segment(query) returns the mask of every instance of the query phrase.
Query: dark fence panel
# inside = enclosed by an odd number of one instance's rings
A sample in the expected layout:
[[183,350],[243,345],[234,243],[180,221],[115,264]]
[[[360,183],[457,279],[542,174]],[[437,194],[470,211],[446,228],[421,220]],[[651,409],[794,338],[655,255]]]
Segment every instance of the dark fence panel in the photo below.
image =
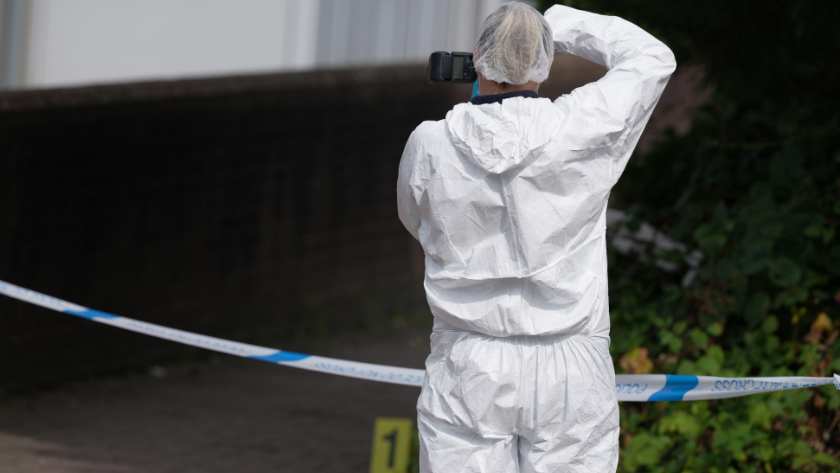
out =
[[[468,91],[463,87],[428,87],[422,67],[402,67],[111,86],[0,94],[0,279],[93,308],[196,332],[259,342],[301,333],[333,332],[375,323],[399,308],[422,308],[422,252],[397,219],[395,187],[399,159],[408,135],[422,120],[439,119]],[[0,389],[14,389],[170,356],[179,349],[177,345],[117,330],[0,297]]]

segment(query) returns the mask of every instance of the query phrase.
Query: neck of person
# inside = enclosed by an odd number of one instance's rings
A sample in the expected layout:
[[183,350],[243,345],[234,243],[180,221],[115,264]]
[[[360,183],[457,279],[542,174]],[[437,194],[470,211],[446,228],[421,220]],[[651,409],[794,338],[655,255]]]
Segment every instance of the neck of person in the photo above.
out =
[[539,83],[531,81],[520,85],[505,83],[500,83],[484,78],[482,74],[478,72],[479,92],[481,96],[490,95],[495,95],[512,92],[521,91],[530,91],[537,92],[539,88]]

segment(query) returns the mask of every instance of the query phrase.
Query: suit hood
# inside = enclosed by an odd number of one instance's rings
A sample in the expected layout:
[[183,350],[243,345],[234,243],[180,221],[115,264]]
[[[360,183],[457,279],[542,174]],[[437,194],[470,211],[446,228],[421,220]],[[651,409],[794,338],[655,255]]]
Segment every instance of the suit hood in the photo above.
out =
[[453,143],[477,165],[490,173],[500,174],[530,158],[539,156],[557,130],[561,123],[559,110],[548,99],[542,98],[512,97],[497,103],[490,103],[479,105],[468,103],[458,105],[447,114],[445,121]]

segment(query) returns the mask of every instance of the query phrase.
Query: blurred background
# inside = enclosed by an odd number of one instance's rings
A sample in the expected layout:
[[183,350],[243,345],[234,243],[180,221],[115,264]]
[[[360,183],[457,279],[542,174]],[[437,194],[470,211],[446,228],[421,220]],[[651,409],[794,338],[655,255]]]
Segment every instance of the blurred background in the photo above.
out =
[[[0,0],[0,279],[95,309],[190,331],[311,354],[422,369],[431,323],[423,292],[423,253],[397,219],[395,186],[399,159],[409,134],[423,120],[440,120],[455,104],[469,100],[470,86],[430,86],[425,79],[425,63],[432,50],[471,51],[481,23],[501,0]],[[568,6],[627,18],[669,44],[679,64],[612,198],[609,259],[612,353],[618,373],[657,373],[729,376],[829,376],[840,369],[840,239],[840,128],[838,2],[807,0],[801,2],[630,0],[566,0]],[[375,417],[414,418],[417,389],[324,375],[219,355],[107,327],[0,296],[0,472],[148,472],[367,471]],[[716,401],[681,403],[622,404],[621,472],[837,471],[840,466],[840,394],[831,387]],[[603,76],[604,67],[559,53],[540,95],[554,99]],[[544,12],[554,2],[526,2]]]
[[226,0],[138,1],[81,0],[70,2],[58,0],[2,0],[2,89],[19,89],[71,86],[159,79],[202,77],[253,73],[416,63],[425,63],[431,50],[472,50],[481,21],[504,1],[497,0],[250,0],[244,5]]

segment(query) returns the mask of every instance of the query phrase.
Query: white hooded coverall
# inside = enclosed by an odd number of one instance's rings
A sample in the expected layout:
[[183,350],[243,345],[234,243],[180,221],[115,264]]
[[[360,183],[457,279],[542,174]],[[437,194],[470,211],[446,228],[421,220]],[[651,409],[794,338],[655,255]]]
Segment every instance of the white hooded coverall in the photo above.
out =
[[615,472],[618,459],[619,418],[609,346],[609,319],[606,252],[606,209],[610,190],[619,178],[675,66],[675,58],[668,47],[638,27],[622,19],[556,6],[546,12],[557,52],[567,52],[608,67],[605,77],[552,101],[545,98],[514,97],[483,105],[459,104],[442,121],[422,123],[410,136],[399,166],[398,195],[399,218],[425,250],[425,292],[434,317],[431,353],[426,362],[427,372],[417,407],[421,444],[421,472],[446,473],[475,472]]

